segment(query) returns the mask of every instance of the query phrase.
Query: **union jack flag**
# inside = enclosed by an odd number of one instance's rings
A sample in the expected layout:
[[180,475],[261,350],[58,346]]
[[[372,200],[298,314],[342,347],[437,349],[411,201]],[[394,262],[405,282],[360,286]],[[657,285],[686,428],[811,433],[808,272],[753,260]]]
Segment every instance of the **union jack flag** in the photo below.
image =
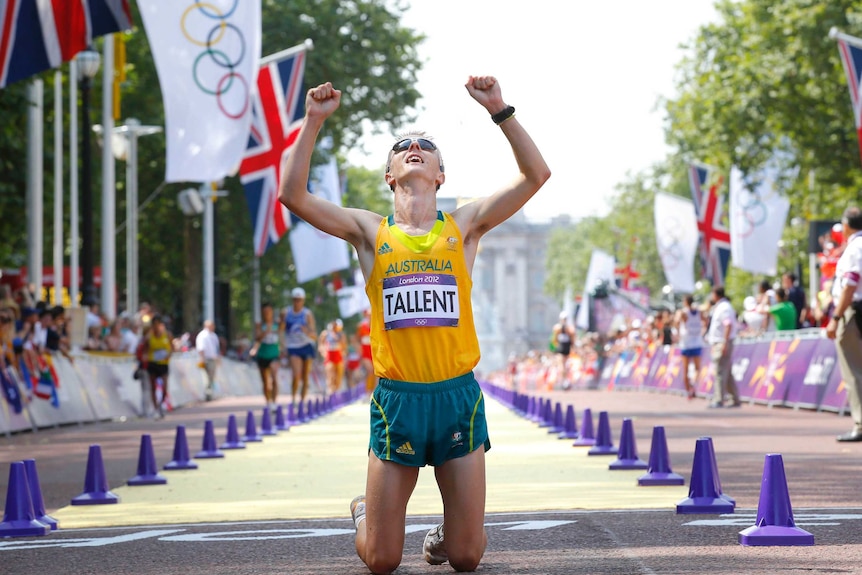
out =
[[862,39],[842,34],[833,29],[829,35],[837,40],[839,49],[848,84],[854,116],[856,129],[860,147],[860,156],[862,156],[862,97],[860,97],[860,90],[862,82]]
[[720,176],[713,178],[708,168],[693,164],[689,167],[689,179],[695,210],[699,235],[700,257],[703,275],[714,287],[725,286],[725,277],[731,254],[729,229],[724,221],[724,198],[717,193],[724,179]]
[[58,67],[89,45],[94,37],[131,28],[131,15],[128,0],[0,0],[0,88],[46,70]]
[[302,87],[305,63],[305,44],[262,59],[258,76],[257,92],[252,101],[252,122],[247,148],[239,170],[251,216],[254,232],[253,236],[255,255],[261,256],[285,234],[290,226],[290,213],[278,200],[278,189],[283,163],[290,151],[298,135],[304,113],[304,104]]

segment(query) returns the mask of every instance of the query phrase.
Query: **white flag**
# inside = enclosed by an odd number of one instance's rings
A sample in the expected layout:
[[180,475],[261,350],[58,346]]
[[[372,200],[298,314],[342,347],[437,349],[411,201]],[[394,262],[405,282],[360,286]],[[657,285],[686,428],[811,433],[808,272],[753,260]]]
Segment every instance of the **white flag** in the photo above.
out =
[[692,293],[695,288],[693,264],[699,240],[696,215],[693,202],[683,197],[659,192],[655,197],[654,209],[656,242],[666,279],[675,292],[684,293]]
[[[348,244],[343,240],[330,235],[315,228],[304,221],[299,221],[289,234],[291,247],[294,258],[298,282],[302,283],[329,273],[345,269],[350,266]],[[310,192],[322,198],[337,204],[341,205],[341,188],[336,161],[333,156],[328,163],[314,168],[310,176],[309,185]]]
[[767,168],[746,179],[740,170],[733,166],[730,177],[730,228],[732,265],[746,271],[773,276],[777,270],[778,244],[781,238],[789,210],[789,201],[779,193],[776,187],[778,172],[774,167]]
[[192,0],[139,0],[138,4],[159,77],[165,111],[165,130],[167,141],[166,182],[188,181],[195,182],[217,181],[236,172],[246,147],[251,119],[251,95],[255,89],[261,51],[261,0],[209,0],[203,3]]
[[365,310],[370,308],[370,303],[365,290],[366,284],[361,270],[357,268],[354,273],[354,285],[343,287],[336,292],[339,308],[340,317],[347,318],[361,313]]
[[616,262],[614,257],[601,250],[593,250],[588,270],[581,302],[576,319],[576,326],[582,329],[589,329],[590,294],[601,282],[606,282],[610,285],[614,283]]

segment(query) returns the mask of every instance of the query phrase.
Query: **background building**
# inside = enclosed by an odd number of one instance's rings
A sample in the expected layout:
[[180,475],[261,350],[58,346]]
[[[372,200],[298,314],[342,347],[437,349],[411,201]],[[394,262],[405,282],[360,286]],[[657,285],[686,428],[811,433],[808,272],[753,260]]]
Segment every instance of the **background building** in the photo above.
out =
[[[572,225],[568,216],[562,216],[547,223],[529,223],[521,209],[508,220],[492,230],[482,238],[474,268],[472,297],[476,326],[482,354],[478,370],[485,373],[504,367],[510,355],[523,355],[529,351],[546,349],[552,327],[558,320],[563,303],[544,294],[546,252],[550,231],[557,227]],[[438,208],[444,211],[453,211],[462,199],[438,197]]]

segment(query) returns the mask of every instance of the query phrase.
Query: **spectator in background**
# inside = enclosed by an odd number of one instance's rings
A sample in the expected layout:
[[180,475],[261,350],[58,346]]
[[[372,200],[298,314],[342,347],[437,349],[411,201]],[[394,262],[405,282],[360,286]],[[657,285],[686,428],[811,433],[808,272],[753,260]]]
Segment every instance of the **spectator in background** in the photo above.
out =
[[776,296],[776,304],[769,308],[769,312],[773,319],[776,327],[776,331],[785,331],[797,329],[799,319],[799,315],[796,308],[792,303],[788,301],[788,294],[783,287],[775,290]]
[[777,302],[775,292],[772,288],[768,280],[762,280],[759,285],[759,291],[757,297],[757,306],[756,310],[761,314],[763,318],[760,332],[772,332],[776,330],[776,326],[770,314],[770,310]]
[[195,341],[195,347],[200,357],[201,364],[205,371],[207,378],[207,385],[205,395],[206,401],[210,401],[214,398],[216,369],[220,358],[220,344],[219,339],[215,331],[215,323],[211,320],[206,320],[203,324],[203,328],[197,335]]
[[816,306],[813,316],[817,327],[825,328],[829,321],[833,312],[835,304],[832,295],[833,280],[830,279],[823,282],[822,288],[817,294]]
[[731,400],[730,407],[737,407],[741,405],[737,386],[731,370],[732,362],[733,341],[737,330],[736,314],[731,303],[726,296],[723,287],[716,287],[712,289],[711,298],[712,307],[707,334],[707,341],[711,347],[714,399],[708,406],[715,409],[725,406],[725,394],[729,395]]
[[139,336],[133,323],[129,316],[126,314],[122,314],[119,319],[122,342],[121,341],[120,351],[124,353],[134,354],[137,348],[139,341]]
[[703,315],[700,309],[694,305],[694,298],[690,294],[683,297],[683,307],[678,310],[676,316],[676,323],[679,336],[679,342],[683,364],[684,383],[688,399],[695,398],[695,387],[692,383],[690,373],[690,365],[694,365],[696,378],[700,373],[702,348],[704,344],[703,335]]
[[0,309],[6,309],[11,312],[14,320],[16,321],[21,319],[21,311],[19,305],[12,296],[9,287],[5,285],[0,285]]
[[804,325],[804,318],[806,317],[808,308],[805,291],[799,286],[797,276],[791,272],[785,272],[782,276],[782,286],[787,294],[787,301],[794,305],[796,310],[797,318],[796,329],[800,329],[807,326]]
[[847,387],[851,415],[854,426],[852,430],[835,438],[840,442],[855,442],[862,441],[862,326],[862,253],[862,210],[852,205],[844,211],[842,222],[846,242],[844,250],[837,263],[833,284],[832,295],[835,307],[826,328],[826,334],[828,338],[835,340],[837,357],[843,379]]

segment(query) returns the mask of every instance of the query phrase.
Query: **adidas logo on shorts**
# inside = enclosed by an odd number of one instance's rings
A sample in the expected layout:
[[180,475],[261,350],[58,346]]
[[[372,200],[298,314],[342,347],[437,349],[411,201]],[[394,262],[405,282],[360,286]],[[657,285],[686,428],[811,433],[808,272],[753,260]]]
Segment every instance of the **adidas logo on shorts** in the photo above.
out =
[[415,451],[413,450],[412,446],[409,441],[406,442],[396,449],[396,453],[407,455],[415,455]]

